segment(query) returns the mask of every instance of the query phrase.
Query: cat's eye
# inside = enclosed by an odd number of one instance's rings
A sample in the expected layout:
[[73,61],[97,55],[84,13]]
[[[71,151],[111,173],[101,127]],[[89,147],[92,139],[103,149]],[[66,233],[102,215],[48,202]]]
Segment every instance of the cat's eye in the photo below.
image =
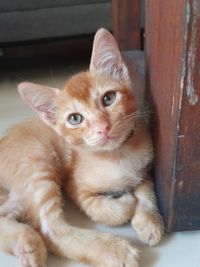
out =
[[73,114],[71,114],[68,118],[68,122],[72,125],[77,125],[81,123],[83,123],[81,122],[85,119],[84,118],[81,114],[75,113]]
[[105,95],[104,93],[103,100],[103,106],[106,107],[104,106],[109,106],[113,104],[115,102],[116,98],[116,93],[114,91],[111,91],[107,92]]

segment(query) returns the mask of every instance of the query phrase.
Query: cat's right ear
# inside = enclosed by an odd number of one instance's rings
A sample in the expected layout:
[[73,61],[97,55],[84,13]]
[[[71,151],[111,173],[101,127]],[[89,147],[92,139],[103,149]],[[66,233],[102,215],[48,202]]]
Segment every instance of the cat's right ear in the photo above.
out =
[[124,61],[122,57],[118,46],[116,41],[113,36],[110,32],[103,28],[100,28],[95,35],[94,39],[91,59],[90,66],[90,71],[96,73],[98,73],[105,76],[109,76],[117,80],[131,81],[130,80],[128,70]]
[[56,100],[60,90],[58,89],[38,84],[36,84],[28,82],[24,82],[18,85],[18,90],[21,97],[40,117],[46,124],[54,128],[56,125],[56,111],[57,109],[56,104]]

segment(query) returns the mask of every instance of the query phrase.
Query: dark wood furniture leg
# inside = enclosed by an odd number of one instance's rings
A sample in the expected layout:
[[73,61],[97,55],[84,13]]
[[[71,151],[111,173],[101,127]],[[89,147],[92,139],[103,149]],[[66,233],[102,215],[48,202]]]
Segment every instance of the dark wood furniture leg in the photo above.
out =
[[121,50],[125,50],[140,49],[141,47],[141,40],[140,19],[140,0],[112,0],[112,26],[114,35],[118,43]]
[[146,23],[145,28],[146,36],[145,49],[147,69],[147,86],[150,99],[155,109],[153,113],[153,129],[156,155],[155,166],[155,171],[156,189],[161,210],[165,220],[167,231],[193,230],[200,229],[200,74],[199,70],[200,62],[200,0],[194,0],[178,1],[170,0],[146,0],[145,17]]

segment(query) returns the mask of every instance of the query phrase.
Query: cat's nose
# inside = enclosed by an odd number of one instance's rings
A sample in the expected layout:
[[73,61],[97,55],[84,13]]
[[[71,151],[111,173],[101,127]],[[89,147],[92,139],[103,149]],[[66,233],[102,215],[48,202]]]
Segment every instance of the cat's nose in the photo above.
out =
[[109,130],[109,126],[107,122],[104,122],[100,124],[96,127],[96,132],[101,135],[103,135],[107,137],[108,135]]

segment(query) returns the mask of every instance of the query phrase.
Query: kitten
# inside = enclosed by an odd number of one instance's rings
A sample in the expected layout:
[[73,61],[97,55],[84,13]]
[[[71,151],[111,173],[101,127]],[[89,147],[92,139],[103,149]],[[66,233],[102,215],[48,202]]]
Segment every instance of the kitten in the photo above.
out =
[[[23,266],[37,267],[46,265],[47,249],[56,254],[78,261],[95,266],[119,267],[117,266],[134,267],[138,266],[138,252],[129,242],[113,235],[82,229],[69,225],[63,215],[61,187],[65,189],[67,193],[73,200],[92,220],[105,224],[115,226],[123,224],[130,220],[140,239],[145,243],[151,246],[158,244],[163,234],[163,223],[157,209],[152,183],[148,174],[148,167],[153,157],[153,150],[151,140],[142,117],[136,106],[128,71],[113,36],[106,29],[100,29],[95,36],[89,71],[74,75],[67,83],[63,91],[41,85],[26,82],[19,85],[18,89],[23,100],[39,115],[40,119],[32,119],[14,126],[0,142],[0,185],[2,189],[2,194],[0,210],[0,249],[18,256]],[[8,199],[5,198],[4,190],[8,191]]]

